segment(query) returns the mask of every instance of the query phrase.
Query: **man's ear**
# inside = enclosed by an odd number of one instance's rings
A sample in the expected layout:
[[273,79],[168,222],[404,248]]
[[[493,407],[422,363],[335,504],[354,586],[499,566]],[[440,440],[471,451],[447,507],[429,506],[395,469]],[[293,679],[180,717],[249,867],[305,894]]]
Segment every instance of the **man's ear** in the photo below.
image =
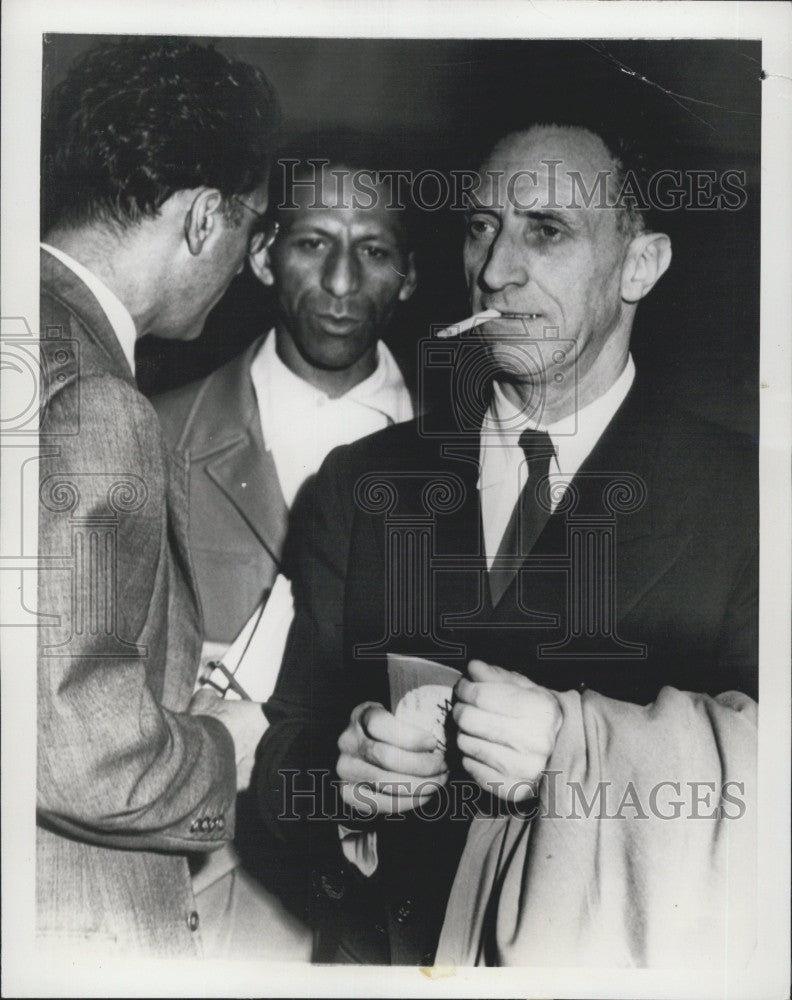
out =
[[648,293],[669,267],[672,256],[671,241],[665,233],[643,233],[634,237],[630,243],[622,270],[621,295],[626,302],[636,303]]
[[206,242],[219,223],[223,200],[221,193],[217,189],[209,188],[203,188],[195,196],[185,216],[185,236],[191,255],[196,256],[200,254]]
[[266,245],[254,254],[249,254],[249,261],[251,269],[254,274],[263,285],[269,287],[274,285],[275,279],[272,269],[270,254],[271,247]]
[[407,258],[407,271],[398,296],[399,301],[405,302],[412,296],[417,286],[417,274],[415,265],[414,254],[410,252]]

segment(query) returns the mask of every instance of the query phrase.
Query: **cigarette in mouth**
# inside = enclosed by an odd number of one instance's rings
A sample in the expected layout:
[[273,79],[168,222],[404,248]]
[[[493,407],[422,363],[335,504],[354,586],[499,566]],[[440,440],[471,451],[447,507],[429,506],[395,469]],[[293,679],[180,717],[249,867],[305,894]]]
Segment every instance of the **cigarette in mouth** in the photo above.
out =
[[435,334],[438,339],[447,339],[455,337],[488,320],[500,317],[502,313],[494,309],[487,309],[457,323],[451,325]]

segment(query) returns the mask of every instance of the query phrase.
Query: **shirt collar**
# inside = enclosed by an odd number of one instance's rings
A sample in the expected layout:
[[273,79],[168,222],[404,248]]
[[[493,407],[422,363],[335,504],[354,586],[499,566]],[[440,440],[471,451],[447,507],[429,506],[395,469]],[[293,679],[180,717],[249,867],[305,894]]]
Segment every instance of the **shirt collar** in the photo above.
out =
[[128,310],[113,292],[91,271],[64,251],[42,242],[40,246],[70,269],[86,286],[95,297],[103,311],[119,343],[133,375],[135,374],[135,359],[134,355],[137,332],[134,322]]
[[377,341],[376,366],[372,374],[337,399],[332,399],[324,392],[298,376],[286,366],[277,354],[275,331],[270,330],[251,365],[251,376],[256,392],[259,409],[265,411],[267,419],[262,422],[270,434],[275,433],[285,415],[312,408],[320,398],[330,405],[343,401],[355,403],[381,413],[395,424],[412,418],[412,407],[401,372],[391,352],[382,341]]

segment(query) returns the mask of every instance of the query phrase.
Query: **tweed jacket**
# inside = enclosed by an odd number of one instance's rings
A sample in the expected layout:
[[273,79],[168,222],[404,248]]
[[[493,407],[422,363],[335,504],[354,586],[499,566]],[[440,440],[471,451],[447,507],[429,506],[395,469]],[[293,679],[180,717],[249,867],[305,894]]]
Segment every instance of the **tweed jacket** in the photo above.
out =
[[37,928],[40,939],[67,946],[97,945],[116,951],[159,955],[198,954],[201,946],[185,853],[211,850],[233,836],[236,781],[233,741],[225,727],[214,718],[185,715],[199,663],[200,621],[186,545],[186,469],[169,463],[155,412],[137,389],[116,337],[96,299],[72,271],[43,250],[41,260],[41,348],[42,368],[40,445],[38,707],[37,830]]

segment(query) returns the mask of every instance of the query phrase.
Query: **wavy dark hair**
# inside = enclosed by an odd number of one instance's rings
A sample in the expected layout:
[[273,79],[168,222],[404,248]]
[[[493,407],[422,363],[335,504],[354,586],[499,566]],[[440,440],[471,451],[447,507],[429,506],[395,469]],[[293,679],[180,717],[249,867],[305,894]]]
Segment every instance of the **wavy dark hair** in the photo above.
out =
[[82,225],[99,222],[112,223],[124,228],[156,213],[174,192],[204,186],[217,188],[226,199],[252,191],[265,181],[278,140],[281,113],[276,95],[265,75],[255,67],[226,57],[213,48],[176,39],[135,39],[98,46],[81,57],[53,91],[45,109],[42,130],[42,217],[44,232],[56,225]]

